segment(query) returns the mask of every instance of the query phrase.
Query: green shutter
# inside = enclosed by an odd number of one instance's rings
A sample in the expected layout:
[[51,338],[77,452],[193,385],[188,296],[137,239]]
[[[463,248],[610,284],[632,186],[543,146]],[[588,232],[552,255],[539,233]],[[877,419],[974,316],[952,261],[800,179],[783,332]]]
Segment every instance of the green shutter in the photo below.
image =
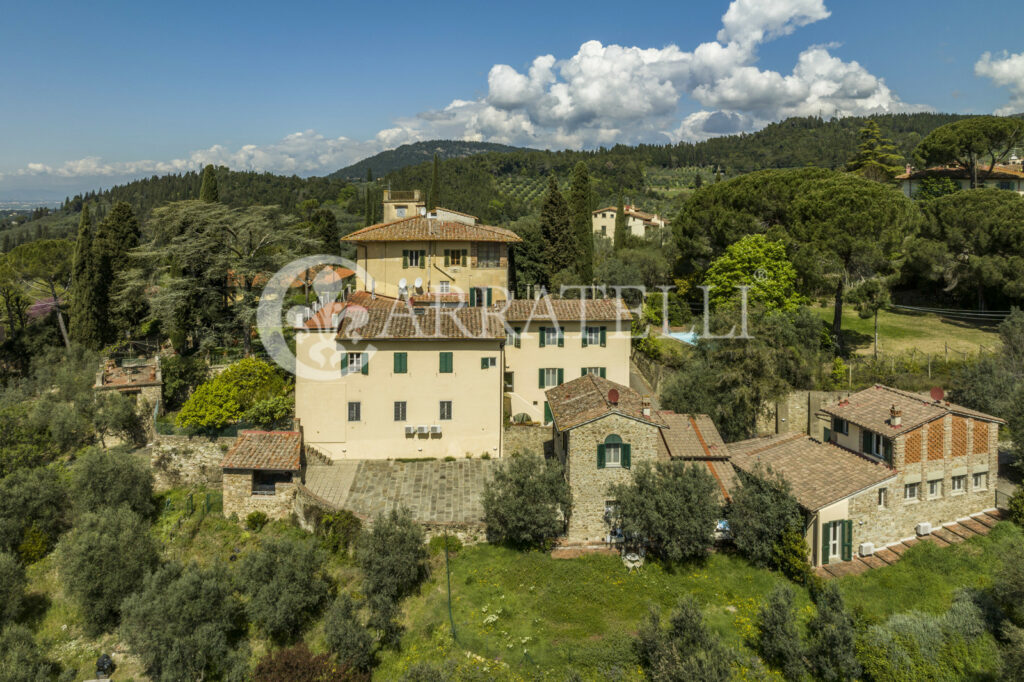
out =
[[829,547],[830,545],[829,540],[831,523],[825,523],[820,525],[822,536],[821,564],[824,565],[829,563]]
[[588,371],[586,367],[582,367],[584,368],[581,368],[581,377],[584,376],[588,375]]
[[426,254],[426,250],[420,250],[419,254],[420,254],[419,268],[423,269],[425,268]]
[[342,352],[341,357],[341,371],[342,375],[347,374],[348,366],[348,352]]
[[607,341],[606,336],[607,338],[607,327],[603,326],[600,329],[600,347],[606,347]]
[[364,375],[368,375],[368,353],[363,353],[362,358],[361,373]]
[[824,426],[823,437],[824,442],[831,442],[832,438],[831,437],[831,429]]
[[488,361],[487,357],[482,357],[481,360],[481,369],[487,369],[488,367]]
[[621,446],[621,467],[628,469],[631,467],[631,444],[627,443],[623,443]]
[[601,378],[606,378],[606,368],[604,367],[600,367],[599,370],[599,374]]
[[492,290],[489,286],[486,290],[486,305],[491,307],[492,303]]
[[852,520],[843,520],[841,530],[841,548],[842,546],[841,554],[843,561],[852,561]]
[[892,466],[892,457],[893,453],[892,448],[892,440],[887,438],[883,440],[883,449],[884,459],[888,465]]
[[409,250],[402,250],[402,268],[405,269],[409,267]]
[[549,403],[545,400],[544,407],[544,417],[545,423],[549,423],[553,421],[553,417],[551,412]]
[[605,444],[598,444],[597,449],[597,468],[601,469],[605,468]]
[[439,371],[442,373],[453,373],[453,356],[452,352],[440,352],[439,359]]
[[521,347],[521,341],[522,327],[515,327],[514,330],[515,334],[514,339],[514,346],[517,348]]
[[563,368],[558,368],[557,373],[557,385],[562,385],[564,382],[564,373]]
[[581,327],[581,344],[583,348],[588,347],[588,335],[586,327]]
[[469,291],[469,307],[476,307],[476,300],[477,296],[476,295],[477,291],[475,287],[471,287]]
[[450,264],[450,253],[451,253],[449,249],[445,249],[444,252],[444,266],[449,268]]
[[469,267],[468,250],[462,248],[461,253],[461,267]]
[[545,372],[542,367],[539,371],[539,388],[544,390],[545,386],[544,378],[545,380]]
[[564,347],[564,327],[557,327],[557,343],[558,347]]
[[394,355],[394,373],[407,373],[407,353],[403,352],[396,352]]
[[870,453],[872,448],[872,439],[873,435],[872,432],[862,428],[861,430],[862,436],[862,452],[866,453]]
[[539,327],[539,345],[541,348],[545,347],[546,343],[545,337],[546,327]]

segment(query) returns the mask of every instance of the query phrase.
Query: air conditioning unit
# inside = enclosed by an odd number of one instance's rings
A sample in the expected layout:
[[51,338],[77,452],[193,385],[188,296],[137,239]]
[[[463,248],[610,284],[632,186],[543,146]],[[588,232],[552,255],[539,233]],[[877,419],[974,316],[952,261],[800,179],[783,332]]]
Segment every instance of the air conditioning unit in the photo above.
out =
[[405,425],[404,430],[405,428],[405,434],[407,435],[411,435],[416,433],[416,426],[412,425]]
[[859,555],[863,557],[873,555],[875,548],[873,543],[869,542],[859,544]]
[[442,426],[440,425],[432,425],[430,428],[430,432],[433,434],[441,434],[442,432]]
[[430,427],[426,425],[420,425],[416,427],[418,433],[421,434],[425,434],[429,433],[429,431]]
[[932,533],[932,525],[928,522],[922,522],[916,525],[916,531],[917,535],[921,536],[928,535]]

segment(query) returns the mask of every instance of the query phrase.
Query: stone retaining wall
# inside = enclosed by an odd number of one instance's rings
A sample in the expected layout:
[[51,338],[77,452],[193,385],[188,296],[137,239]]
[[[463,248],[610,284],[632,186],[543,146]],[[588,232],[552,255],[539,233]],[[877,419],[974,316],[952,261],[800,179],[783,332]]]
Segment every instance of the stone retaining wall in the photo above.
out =
[[823,404],[836,401],[851,394],[851,391],[813,391],[803,390],[790,393],[779,400],[765,405],[764,410],[758,417],[756,424],[756,431],[758,435],[785,433],[806,433],[814,438],[823,440],[823,429],[829,426],[829,421],[818,416],[818,412]]
[[513,424],[505,427],[504,434],[504,455],[509,456],[518,452],[522,453],[531,452],[541,455],[545,455],[545,443],[551,439],[552,430],[550,426],[524,425]]
[[261,511],[271,519],[286,519],[291,515],[297,487],[295,483],[277,483],[275,495],[252,495],[252,471],[229,470],[223,473],[223,507],[225,516],[236,515],[242,521],[253,511]]
[[218,486],[222,481],[222,472],[220,464],[226,452],[234,442],[236,438],[222,438],[212,439],[200,437],[176,436],[161,436],[152,444],[150,453],[151,464],[154,475],[154,489],[159,492],[174,487],[193,485]]

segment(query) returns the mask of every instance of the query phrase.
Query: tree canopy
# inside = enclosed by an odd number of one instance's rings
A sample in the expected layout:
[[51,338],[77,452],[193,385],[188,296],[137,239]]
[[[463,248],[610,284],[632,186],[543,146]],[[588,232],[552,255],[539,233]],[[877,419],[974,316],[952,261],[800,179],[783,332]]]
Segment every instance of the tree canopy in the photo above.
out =
[[876,120],[869,119],[859,133],[860,141],[857,154],[847,163],[847,170],[855,172],[869,179],[881,182],[891,182],[895,176],[903,170],[902,166],[903,158],[897,151],[892,141],[884,137]]
[[770,241],[762,234],[751,234],[728,246],[722,255],[712,261],[705,275],[703,285],[711,287],[708,298],[716,308],[738,307],[741,299],[738,286],[748,286],[748,304],[762,306],[768,310],[792,310],[806,300],[796,292],[797,275],[796,270],[786,256],[785,244],[780,241]]
[[926,136],[915,151],[915,155],[923,165],[958,164],[969,171],[971,179],[971,189],[977,188],[992,171],[997,164],[1003,162],[1015,148],[1024,142],[1024,120],[1009,117],[987,116],[973,116],[938,127]]

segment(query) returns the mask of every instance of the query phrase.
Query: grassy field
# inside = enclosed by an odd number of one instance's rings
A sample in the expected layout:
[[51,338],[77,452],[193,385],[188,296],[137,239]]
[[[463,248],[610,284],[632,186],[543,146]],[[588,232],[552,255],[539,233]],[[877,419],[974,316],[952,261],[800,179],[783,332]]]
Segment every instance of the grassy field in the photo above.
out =
[[[980,345],[990,351],[999,347],[1000,342],[994,325],[985,325],[944,318],[934,314],[924,314],[901,311],[880,311],[879,316],[879,350],[884,353],[907,353],[914,349],[922,353],[943,355],[948,344],[951,359],[966,353],[977,354]],[[843,328],[845,337],[861,355],[873,353],[874,318],[862,319],[852,307],[844,305],[843,318]],[[824,320],[831,323],[834,309],[829,305],[825,307],[815,306],[811,309]]]

